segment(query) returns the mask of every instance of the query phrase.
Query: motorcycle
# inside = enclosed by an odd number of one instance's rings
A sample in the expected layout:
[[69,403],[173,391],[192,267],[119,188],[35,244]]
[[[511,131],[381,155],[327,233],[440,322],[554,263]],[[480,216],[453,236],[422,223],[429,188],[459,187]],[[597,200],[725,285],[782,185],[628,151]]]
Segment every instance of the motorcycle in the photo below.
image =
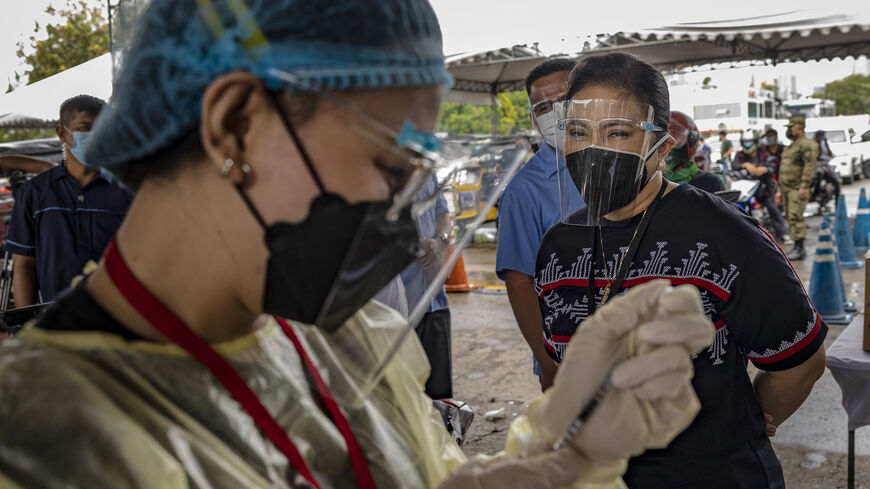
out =
[[753,217],[766,229],[774,229],[773,225],[773,221],[766,207],[761,204],[756,197],[762,184],[762,180],[756,177],[752,177],[746,169],[730,170],[726,174],[727,178],[730,183],[730,189],[715,193],[725,200],[734,203],[739,207],[747,214]]
[[834,211],[828,207],[828,203],[833,200],[833,206],[835,207],[841,191],[842,182],[836,170],[829,162],[823,161],[819,161],[812,183],[812,192],[810,196],[810,202],[815,202],[819,204],[818,214],[829,213]]

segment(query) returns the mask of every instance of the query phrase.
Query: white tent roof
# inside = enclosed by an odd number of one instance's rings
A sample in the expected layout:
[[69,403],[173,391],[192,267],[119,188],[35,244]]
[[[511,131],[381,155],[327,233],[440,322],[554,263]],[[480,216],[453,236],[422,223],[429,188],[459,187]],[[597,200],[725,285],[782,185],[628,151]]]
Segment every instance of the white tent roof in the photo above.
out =
[[110,54],[105,54],[98,57],[26,86],[20,87],[12,92],[0,95],[0,127],[40,127],[51,126],[57,122],[59,107],[63,101],[75,95],[86,94],[106,100],[112,95],[112,75]]
[[594,43],[578,54],[583,55],[611,52],[629,52],[637,55],[661,69],[675,69],[693,65],[750,60],[769,60],[775,63],[783,61],[803,61],[842,58],[850,56],[870,55],[870,8],[858,13],[831,13],[830,8],[826,14],[811,10],[800,10],[776,14],[708,22],[683,23],[652,29],[599,35]]
[[447,68],[456,80],[452,90],[447,94],[446,101],[451,102],[481,105],[497,105],[496,95],[502,91],[523,89],[525,79],[529,72],[546,58],[542,53],[526,46],[515,46],[469,55],[458,55],[447,58]]
[[[577,56],[612,52],[634,53],[664,71],[690,66],[726,62],[765,60],[774,63],[785,61],[803,61],[842,58],[850,56],[870,55],[870,8],[858,13],[834,13],[827,11],[803,10],[718,21],[681,23],[653,29],[597,35]],[[546,58],[541,52],[524,46],[448,58],[448,69],[457,81],[446,101],[496,106],[495,95],[501,91],[523,88],[523,81],[528,72]]]

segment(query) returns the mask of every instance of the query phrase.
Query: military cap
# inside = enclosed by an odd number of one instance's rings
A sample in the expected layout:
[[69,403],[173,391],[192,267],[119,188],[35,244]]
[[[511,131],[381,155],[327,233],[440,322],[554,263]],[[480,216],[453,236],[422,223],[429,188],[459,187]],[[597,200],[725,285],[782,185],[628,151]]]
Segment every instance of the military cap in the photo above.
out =
[[790,127],[797,124],[803,126],[801,127],[806,127],[806,122],[804,117],[798,116],[793,117],[789,118],[788,123],[786,127]]

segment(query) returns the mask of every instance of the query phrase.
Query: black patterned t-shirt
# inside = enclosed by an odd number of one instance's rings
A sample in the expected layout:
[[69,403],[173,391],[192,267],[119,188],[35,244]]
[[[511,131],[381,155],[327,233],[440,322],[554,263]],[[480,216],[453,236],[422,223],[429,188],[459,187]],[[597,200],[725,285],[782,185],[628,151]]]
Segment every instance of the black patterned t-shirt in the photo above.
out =
[[[675,285],[692,284],[699,289],[705,312],[716,327],[715,340],[708,349],[693,357],[694,371],[693,385],[703,406],[695,421],[664,450],[651,450],[632,460],[630,467],[655,460],[668,467],[667,460],[682,461],[707,460],[764,437],[765,425],[762,412],[746,369],[748,359],[761,370],[783,370],[802,364],[820,348],[828,329],[810,302],[799,279],[780,248],[757,221],[716,196],[683,184],[661,198],[619,292],[641,283],[663,278]],[[604,289],[611,282],[641,217],[637,216],[620,227],[604,227],[598,245],[593,248],[593,228],[558,223],[544,236],[537,254],[535,284],[543,319],[543,333],[549,354],[559,362],[575,329],[589,315],[588,285],[593,264],[596,308],[601,302]]]

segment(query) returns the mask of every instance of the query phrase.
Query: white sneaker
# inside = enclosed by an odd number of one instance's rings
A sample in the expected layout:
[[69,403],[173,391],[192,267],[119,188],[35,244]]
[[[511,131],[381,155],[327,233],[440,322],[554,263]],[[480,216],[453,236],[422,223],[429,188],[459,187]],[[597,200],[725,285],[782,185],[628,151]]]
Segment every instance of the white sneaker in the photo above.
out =
[[788,246],[792,246],[794,245],[794,241],[790,235],[787,234],[783,236],[783,245]]

